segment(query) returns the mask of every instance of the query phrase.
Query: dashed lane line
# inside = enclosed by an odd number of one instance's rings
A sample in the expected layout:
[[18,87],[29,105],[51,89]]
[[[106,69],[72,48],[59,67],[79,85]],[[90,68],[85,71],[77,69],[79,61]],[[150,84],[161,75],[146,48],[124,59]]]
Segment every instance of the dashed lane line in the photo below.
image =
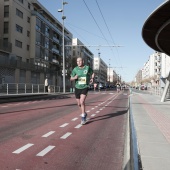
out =
[[80,124],[78,125],[74,128],[78,128],[77,129],[81,127],[83,125]]
[[92,114],[91,117],[93,117],[97,114]]
[[72,133],[71,132],[67,132],[66,134],[59,138],[64,139],[65,139],[71,135]]
[[22,152],[30,147],[34,145],[35,144],[27,143],[29,144],[25,145],[22,147],[18,149],[11,153],[13,153],[18,154]]
[[75,117],[77,118],[73,118],[72,121],[75,121],[79,118]]
[[48,137],[54,133],[55,133],[55,131],[51,131],[47,133],[42,136],[43,137]]
[[65,127],[70,123],[64,123],[64,124],[59,127]]
[[53,149],[56,147],[54,146],[49,145],[48,147],[47,147],[36,155],[37,156],[44,156],[45,155]]

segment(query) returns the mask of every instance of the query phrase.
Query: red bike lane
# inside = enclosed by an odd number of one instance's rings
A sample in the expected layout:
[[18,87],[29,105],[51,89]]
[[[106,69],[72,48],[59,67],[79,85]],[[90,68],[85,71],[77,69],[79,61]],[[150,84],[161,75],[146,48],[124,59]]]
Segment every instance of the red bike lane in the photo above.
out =
[[[106,94],[99,93],[95,95],[89,95],[87,99],[87,109],[90,119],[86,125],[82,126],[80,124],[80,111],[77,106],[71,110],[67,110],[68,114],[57,118],[42,125],[15,137],[0,144],[0,157],[2,170],[9,169],[16,169],[33,170],[48,169],[53,170],[57,169],[62,170],[70,170],[81,169],[85,170],[94,169],[108,170],[113,169],[121,169],[123,162],[123,156],[126,129],[127,113],[128,108],[127,105],[128,102],[127,95],[112,93],[104,93]],[[22,151],[21,152],[23,146],[28,148]],[[67,112],[64,110],[70,107],[65,107],[62,112]],[[69,103],[65,103],[66,106]]]

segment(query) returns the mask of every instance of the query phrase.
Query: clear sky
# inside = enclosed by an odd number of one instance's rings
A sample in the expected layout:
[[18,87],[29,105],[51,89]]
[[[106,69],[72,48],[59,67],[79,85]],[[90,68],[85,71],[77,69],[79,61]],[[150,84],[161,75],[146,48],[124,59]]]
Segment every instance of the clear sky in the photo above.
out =
[[[133,81],[136,74],[137,74],[138,70],[142,68],[145,62],[149,59],[149,55],[153,54],[154,50],[149,47],[142,39],[142,28],[149,15],[159,6],[165,1],[163,0],[64,0],[69,3],[64,6],[64,15],[66,16],[65,23],[65,27],[72,33],[74,38],[78,38],[83,44],[88,45],[102,45],[99,47],[88,47],[90,51],[95,55],[93,56],[98,56],[98,52],[100,51],[100,56],[109,67],[109,60],[110,62],[110,67],[114,68],[117,73],[121,75],[122,79],[127,82]],[[61,18],[62,14],[57,11],[62,8],[62,0],[38,0],[50,13],[62,23],[62,19]],[[108,47],[112,45],[119,45],[123,47]]]

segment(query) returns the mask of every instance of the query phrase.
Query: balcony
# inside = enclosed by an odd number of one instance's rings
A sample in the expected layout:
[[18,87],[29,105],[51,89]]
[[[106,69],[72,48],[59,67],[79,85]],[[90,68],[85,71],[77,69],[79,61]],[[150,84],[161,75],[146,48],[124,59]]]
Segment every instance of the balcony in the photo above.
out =
[[55,59],[52,59],[52,62],[58,64],[59,64],[59,61]]
[[59,50],[55,49],[57,48],[52,48],[52,52],[58,54],[59,54]]
[[53,37],[53,40],[59,44],[59,40],[57,38]]

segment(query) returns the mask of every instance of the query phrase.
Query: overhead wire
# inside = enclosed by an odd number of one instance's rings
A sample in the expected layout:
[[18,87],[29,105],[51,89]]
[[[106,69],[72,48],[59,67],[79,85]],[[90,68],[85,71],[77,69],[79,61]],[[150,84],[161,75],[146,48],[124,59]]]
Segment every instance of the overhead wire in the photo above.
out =
[[[89,12],[90,13],[94,21],[99,29],[105,41],[107,42],[108,46],[110,46],[109,42],[108,41],[106,38],[96,20],[94,17],[87,4],[86,4],[85,0],[83,0],[83,1],[87,9],[88,9]],[[111,50],[112,50],[112,49]],[[112,52],[113,52],[113,51]]]
[[[111,39],[112,39],[113,44],[115,44],[114,40],[113,39],[112,35],[107,24],[101,9],[97,0],[96,0],[96,4],[97,4],[99,10],[104,22],[109,34]],[[124,71],[120,60],[120,67],[118,68],[121,68],[124,73]],[[120,58],[118,50],[119,49],[115,46],[119,57],[117,58]]]
[[[111,39],[112,39],[113,44],[116,45],[114,41],[111,33],[105,19],[101,9],[98,2],[97,1],[97,0],[96,1],[96,3],[102,17],[104,22],[109,34]],[[118,53],[118,49],[115,45],[117,52]],[[119,55],[120,54],[118,54],[118,55]],[[122,65],[121,66],[122,68]]]

